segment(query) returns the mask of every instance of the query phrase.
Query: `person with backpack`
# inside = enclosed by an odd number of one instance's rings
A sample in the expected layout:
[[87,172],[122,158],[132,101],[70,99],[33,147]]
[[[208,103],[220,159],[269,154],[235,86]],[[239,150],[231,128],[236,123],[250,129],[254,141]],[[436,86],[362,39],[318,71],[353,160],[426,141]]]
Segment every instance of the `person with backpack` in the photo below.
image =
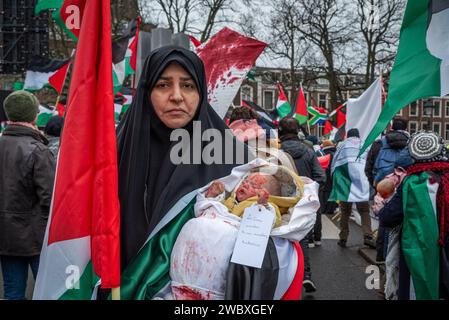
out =
[[[381,181],[388,175],[394,172],[395,168],[401,167],[405,169],[414,163],[410,155],[407,146],[411,134],[406,131],[408,123],[407,120],[397,116],[393,121],[391,129],[387,134],[373,144],[370,150],[365,168],[365,172],[371,185],[375,190],[377,184]],[[379,226],[376,242],[376,261],[380,263],[384,262],[386,247],[386,243],[389,230],[385,230],[382,226]]]

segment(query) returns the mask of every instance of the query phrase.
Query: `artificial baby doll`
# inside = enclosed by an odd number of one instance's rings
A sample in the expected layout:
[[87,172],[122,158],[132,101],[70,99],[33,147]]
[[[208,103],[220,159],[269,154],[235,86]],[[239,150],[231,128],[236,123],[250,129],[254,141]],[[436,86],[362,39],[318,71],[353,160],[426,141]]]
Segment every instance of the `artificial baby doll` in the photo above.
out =
[[[262,172],[249,172],[243,176],[232,192],[225,191],[225,184],[218,180],[211,183],[207,190],[203,190],[197,197],[197,201],[195,205],[195,218],[188,221],[183,227],[175,243],[171,256],[170,276],[172,281],[171,286],[173,298],[179,300],[199,299],[216,300],[224,299],[226,276],[240,225],[241,218],[245,209],[255,205],[263,205],[276,216],[274,227],[281,226],[281,213],[287,216],[289,208],[293,208],[302,197],[304,185],[295,174],[285,168],[274,174],[270,174]],[[288,230],[296,230],[291,225]]]

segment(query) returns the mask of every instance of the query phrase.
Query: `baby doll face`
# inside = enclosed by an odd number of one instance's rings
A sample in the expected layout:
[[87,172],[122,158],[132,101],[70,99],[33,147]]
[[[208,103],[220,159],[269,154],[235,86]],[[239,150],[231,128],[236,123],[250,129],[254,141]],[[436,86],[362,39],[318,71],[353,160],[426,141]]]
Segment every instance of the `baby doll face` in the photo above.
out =
[[239,202],[243,201],[247,199],[258,195],[259,194],[268,194],[272,195],[279,196],[281,192],[280,190],[280,186],[276,178],[272,176],[265,174],[257,173],[253,173],[246,178],[239,187],[236,191],[236,197]]
[[377,190],[380,196],[385,199],[389,198],[394,192],[395,188],[395,187],[394,183],[390,180],[389,179],[385,179],[381,181],[380,181],[376,187]]

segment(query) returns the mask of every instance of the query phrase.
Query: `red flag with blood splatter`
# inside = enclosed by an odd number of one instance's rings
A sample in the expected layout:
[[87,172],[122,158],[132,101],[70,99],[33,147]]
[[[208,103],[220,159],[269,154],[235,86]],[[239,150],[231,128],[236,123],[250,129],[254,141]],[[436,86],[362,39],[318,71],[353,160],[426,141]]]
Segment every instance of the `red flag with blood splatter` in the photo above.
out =
[[198,48],[198,54],[204,63],[208,87],[208,92],[209,102],[220,117],[224,117],[236,94],[248,72],[254,65],[257,59],[267,45],[266,43],[247,37],[225,27],[211,38],[203,47]]

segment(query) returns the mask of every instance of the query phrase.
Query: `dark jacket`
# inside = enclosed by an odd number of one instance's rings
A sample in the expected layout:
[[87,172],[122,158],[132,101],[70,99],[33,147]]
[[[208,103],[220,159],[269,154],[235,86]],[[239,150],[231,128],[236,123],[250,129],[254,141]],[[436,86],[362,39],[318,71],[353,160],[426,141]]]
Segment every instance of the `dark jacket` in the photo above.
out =
[[55,159],[47,146],[48,140],[38,131],[22,126],[10,125],[5,130],[0,138],[0,255],[21,256],[32,256],[40,254],[51,202],[55,170]]
[[[329,165],[325,172],[326,174],[326,182],[323,187],[323,191],[329,192],[329,195],[332,189],[332,184],[331,169],[331,165]],[[331,147],[326,147],[320,150],[322,151],[324,157],[325,156],[329,155],[331,156],[330,163],[332,163],[334,155],[336,151],[336,147],[329,146]]]
[[[373,143],[369,152],[367,158],[365,169],[365,173],[369,181],[371,186],[374,186],[374,169],[376,160],[382,146],[381,138]],[[385,135],[387,142],[392,149],[400,150],[407,147],[408,141],[410,136],[407,131],[399,130],[391,131]]]
[[281,149],[290,154],[294,160],[299,176],[305,176],[311,178],[322,186],[326,181],[326,176],[324,171],[319,163],[314,151],[305,144],[300,141],[297,135],[289,134],[281,137]]

